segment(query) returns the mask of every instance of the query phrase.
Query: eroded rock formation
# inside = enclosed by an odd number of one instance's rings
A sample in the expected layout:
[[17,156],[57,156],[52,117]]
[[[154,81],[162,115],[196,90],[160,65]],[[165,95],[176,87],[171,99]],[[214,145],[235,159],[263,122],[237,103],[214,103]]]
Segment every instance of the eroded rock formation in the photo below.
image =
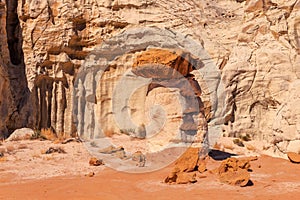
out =
[[177,161],[176,159],[175,165],[173,169],[169,175],[165,178],[164,182],[167,183],[185,184],[189,183],[193,183],[197,182],[196,178],[197,174],[197,172],[203,173],[206,169],[206,161],[203,159],[199,159],[199,153],[200,149],[196,148],[188,148],[186,152],[182,155],[180,157]]
[[249,160],[245,159],[229,158],[227,158],[227,159],[223,161],[217,170],[218,175],[221,182],[226,183],[232,185],[241,186],[241,187],[245,186],[249,183],[250,179],[250,175],[248,171],[250,169],[250,165]]
[[[246,134],[250,135],[252,139],[263,140],[274,143],[269,151],[280,156],[300,140],[299,130],[299,114],[298,103],[300,98],[297,90],[299,86],[300,40],[300,0],[280,0],[214,1],[132,0],[128,1],[118,0],[65,0],[61,1],[43,0],[6,1],[2,0],[0,4],[0,112],[0,136],[6,136],[15,129],[24,126],[40,129],[52,127],[56,132],[70,135],[76,132],[72,119],[74,82],[78,70],[86,57],[96,46],[130,28],[155,26],[177,32],[201,44],[221,71],[221,81],[225,86],[227,94],[224,98],[226,114],[222,134],[235,137]],[[210,95],[210,89],[201,77],[195,75],[195,79],[201,88],[201,100],[203,104],[203,114],[208,123],[215,105]],[[111,69],[110,74],[122,73],[122,68]],[[153,92],[159,88],[153,86]],[[89,96],[91,101],[95,96]],[[81,129],[87,131],[88,127]]]

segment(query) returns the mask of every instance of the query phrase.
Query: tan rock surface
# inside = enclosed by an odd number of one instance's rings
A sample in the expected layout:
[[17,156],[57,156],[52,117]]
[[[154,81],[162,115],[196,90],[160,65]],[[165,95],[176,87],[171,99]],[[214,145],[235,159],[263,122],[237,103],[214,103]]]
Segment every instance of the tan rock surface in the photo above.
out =
[[[103,41],[133,27],[145,27],[154,26],[166,28],[179,33],[200,43],[220,69],[226,90],[225,104],[219,106],[224,106],[226,111],[223,135],[237,137],[242,134],[250,134],[253,140],[266,140],[270,145],[274,137],[280,137],[286,144],[271,144],[268,151],[277,156],[281,156],[287,150],[289,142],[299,138],[299,98],[298,90],[300,74],[298,64],[300,60],[299,49],[300,22],[299,20],[300,4],[299,0],[280,1],[264,1],[260,0],[240,1],[224,1],[226,0],[189,2],[183,1],[140,1],[88,0],[76,1],[28,0],[22,1],[0,1],[0,92],[0,136],[7,136],[17,128],[28,127],[40,129],[53,127],[57,133],[75,134],[76,130],[72,118],[74,81],[79,68],[90,51]],[[206,102],[204,116],[207,121],[213,117],[214,103],[214,99],[210,98],[210,90],[198,73],[195,77],[201,88],[201,101]],[[109,80],[108,76],[105,80],[108,85],[101,89],[101,96],[87,95],[88,100],[103,100],[103,107],[99,108],[101,116],[110,112],[110,102],[105,100],[106,91],[110,91],[118,79]],[[116,76],[125,72],[127,68],[119,67],[107,74]],[[128,56],[126,62],[121,59],[117,63],[133,63],[134,58]],[[87,125],[81,129],[89,135],[91,131]],[[174,124],[170,130],[179,129]],[[207,126],[203,123],[199,128]],[[205,129],[200,135],[206,134]],[[93,104],[87,103],[88,108]],[[190,70],[184,70],[183,74]],[[138,102],[146,100],[142,98]]]
[[26,128],[21,128],[23,129],[18,129],[13,132],[7,139],[7,141],[14,141],[23,140],[27,140],[31,139],[34,134],[34,131],[32,129]]

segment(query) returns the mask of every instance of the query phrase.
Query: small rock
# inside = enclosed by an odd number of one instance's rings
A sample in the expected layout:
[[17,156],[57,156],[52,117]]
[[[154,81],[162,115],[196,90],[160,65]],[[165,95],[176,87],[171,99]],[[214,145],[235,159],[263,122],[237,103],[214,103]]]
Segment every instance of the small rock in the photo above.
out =
[[145,165],[146,160],[146,156],[140,151],[135,152],[132,156],[132,160],[137,162],[136,165],[136,166],[140,167],[144,167]]
[[59,147],[55,148],[54,147],[50,147],[45,153],[45,154],[60,153],[66,153],[65,150]]
[[6,140],[7,141],[14,141],[23,140],[27,140],[31,139],[32,135],[34,135],[34,131],[32,129],[28,128],[20,128],[22,129],[18,129],[13,132]]
[[105,154],[110,154],[118,152],[116,151],[121,151],[125,149],[121,146],[122,147],[116,147],[111,145],[111,146],[108,147],[103,149],[99,150],[99,152]]
[[0,158],[4,157],[4,153],[0,152]]
[[146,137],[146,129],[144,124],[141,124],[137,129],[137,133],[135,134],[137,138],[141,139],[145,139]]
[[180,169],[177,168],[173,169],[173,171],[165,178],[164,182],[167,183],[175,183],[177,178],[177,173],[180,171],[178,170]]
[[234,139],[233,142],[235,144],[238,146],[242,147],[246,146],[243,144],[243,141],[239,139]]
[[289,159],[292,163],[300,163],[300,154],[299,154],[292,152],[288,152],[287,155]]
[[182,184],[193,183],[197,182],[196,177],[196,173],[194,172],[184,173],[186,172],[180,172],[176,174],[177,176],[176,183],[178,184]]
[[198,165],[198,170],[201,174],[202,173],[206,171],[206,165],[205,160],[199,159],[198,162],[197,167]]
[[94,172],[90,172],[87,174],[84,175],[88,177],[92,177],[96,174]]
[[125,159],[127,158],[126,153],[123,147],[122,146],[118,147],[116,147],[112,145],[108,147],[103,149],[99,150],[100,153],[106,154],[110,154],[116,157],[121,159]]
[[238,162],[238,166],[239,168],[249,170],[251,166],[249,162],[250,161],[245,159],[242,159],[238,160],[237,164]]
[[197,182],[196,178],[197,176],[197,172],[181,172],[180,173],[179,168],[174,168],[172,172],[169,175],[164,181],[165,183],[169,183],[184,184],[193,183]]
[[114,156],[121,159],[126,159],[127,158],[125,150],[121,150],[117,151],[111,154]]
[[66,139],[60,143],[65,144],[72,142],[76,142],[79,143],[84,142],[79,138],[70,138]]
[[103,160],[95,158],[96,157],[92,157],[89,162],[90,165],[93,166],[97,166],[104,165]]

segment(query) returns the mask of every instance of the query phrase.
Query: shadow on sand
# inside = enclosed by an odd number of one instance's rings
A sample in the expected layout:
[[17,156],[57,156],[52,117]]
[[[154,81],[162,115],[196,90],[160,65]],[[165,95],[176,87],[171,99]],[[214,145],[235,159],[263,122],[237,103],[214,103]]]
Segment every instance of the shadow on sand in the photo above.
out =
[[215,160],[220,161],[220,160],[224,160],[233,156],[237,156],[237,154],[233,154],[218,150],[210,150],[209,155],[209,156]]

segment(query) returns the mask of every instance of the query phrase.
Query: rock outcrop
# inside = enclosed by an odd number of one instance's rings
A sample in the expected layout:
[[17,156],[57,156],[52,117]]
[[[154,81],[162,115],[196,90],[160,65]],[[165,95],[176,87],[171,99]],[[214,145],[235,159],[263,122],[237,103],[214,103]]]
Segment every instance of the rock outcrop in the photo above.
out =
[[184,154],[180,156],[180,157],[177,161],[176,159],[175,165],[173,169],[169,175],[165,178],[164,182],[166,183],[173,184],[171,183],[182,184],[193,183],[197,182],[197,172],[203,173],[206,169],[206,164],[204,159],[200,159],[199,154],[200,149],[198,148],[188,148]]
[[250,179],[250,175],[248,171],[250,167],[250,165],[249,160],[245,160],[233,158],[228,158],[222,162],[218,169],[218,173],[220,181],[231,185],[241,186],[245,186],[249,183]]
[[[300,71],[298,66],[300,62],[300,0],[267,0],[227,1],[223,0],[213,1],[197,1],[171,0],[167,1],[135,0],[126,1],[120,0],[66,0],[62,1],[44,0],[0,0],[0,135],[5,138],[16,129],[22,127],[39,128],[52,128],[58,133],[75,136],[77,129],[73,123],[72,113],[74,109],[74,83],[79,69],[87,56],[97,45],[134,27],[157,27],[177,32],[201,44],[221,73],[221,83],[225,86],[224,104],[216,104],[211,97],[211,89],[200,75],[189,76],[191,82],[202,102],[198,118],[198,125],[186,123],[179,128],[184,131],[192,131],[202,129],[200,135],[205,135],[210,127],[214,126],[214,106],[224,106],[223,130],[219,135],[239,137],[247,134],[254,140],[264,140],[271,144],[268,151],[273,155],[281,156],[292,146],[292,142],[300,140],[299,118],[300,112],[298,104],[300,97],[298,92]],[[112,94],[110,91],[117,82],[119,76],[135,63],[137,67],[144,62],[139,58],[143,57],[155,63],[153,56],[147,57],[147,51],[135,52],[119,57],[100,80],[107,84],[97,88],[98,94],[87,96],[86,101],[102,103],[96,107],[100,122],[111,121],[110,99]],[[155,94],[163,93],[162,101],[170,121],[168,129],[173,131],[182,123],[171,121],[174,119],[191,121],[191,115],[174,115],[170,110],[180,107],[180,103],[166,100],[179,91],[167,91],[155,84],[141,89],[135,95],[131,108],[135,109],[146,103],[145,98],[137,98],[147,94],[149,87],[151,90],[148,101],[152,104]],[[164,51],[164,64],[176,68],[176,63],[181,63],[179,71],[185,77],[193,68],[179,57]],[[131,113],[138,126],[145,122],[140,113]],[[81,131],[93,136],[94,132],[87,127],[79,127]],[[108,124],[102,129],[109,132],[112,127]],[[203,71],[208,64],[203,60]],[[137,73],[145,73],[136,67]]]

